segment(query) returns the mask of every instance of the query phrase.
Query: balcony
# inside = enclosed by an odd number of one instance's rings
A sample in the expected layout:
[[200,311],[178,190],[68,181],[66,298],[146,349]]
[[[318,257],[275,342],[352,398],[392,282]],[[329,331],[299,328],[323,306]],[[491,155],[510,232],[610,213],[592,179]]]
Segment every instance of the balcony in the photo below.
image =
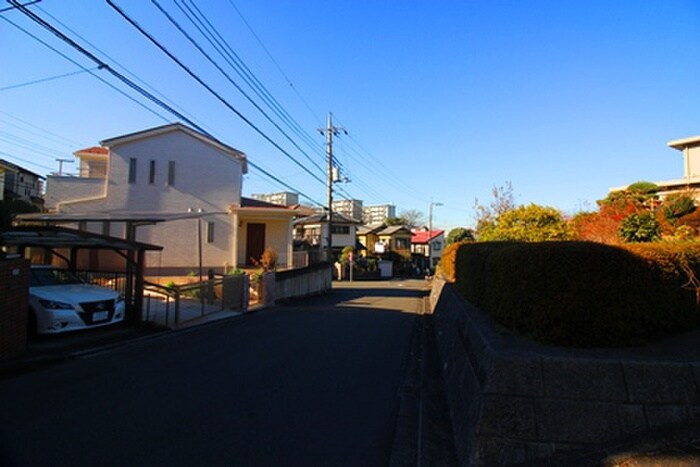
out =
[[54,210],[59,203],[70,201],[75,201],[99,197],[105,195],[106,183],[106,178],[94,178],[67,176],[60,176],[52,175],[47,177],[46,186],[45,208],[49,210]]

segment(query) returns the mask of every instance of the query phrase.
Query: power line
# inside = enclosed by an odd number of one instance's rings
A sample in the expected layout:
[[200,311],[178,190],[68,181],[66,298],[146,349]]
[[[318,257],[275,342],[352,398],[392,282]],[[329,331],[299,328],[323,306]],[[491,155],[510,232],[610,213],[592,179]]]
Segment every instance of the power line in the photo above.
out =
[[[71,140],[70,140],[60,135],[53,133],[48,130],[44,129],[24,120],[0,110],[0,114],[4,115],[24,124],[25,125],[40,131],[41,133],[36,132],[22,127],[6,120],[0,119],[0,122],[18,129],[21,131],[28,133],[64,146],[79,146],[82,144]],[[50,135],[51,137],[45,136]]]
[[189,117],[194,121],[194,118],[170,99],[161,93],[148,83],[130,71],[122,64],[91,42],[64,23],[49,12],[39,6],[36,8],[42,12],[58,24],[98,52],[100,53],[136,81],[145,87],[151,92],[173,107]]
[[[4,12],[13,10],[17,8],[16,6],[9,6],[11,7],[7,7],[0,9],[0,13],[4,13]],[[43,0],[32,0],[22,5],[25,6],[29,6],[38,3]]]
[[37,143],[35,142],[4,131],[0,131],[0,139],[4,140],[12,144],[17,144],[32,145],[33,149],[41,151],[48,153],[55,153],[54,149]]
[[36,162],[23,159],[16,156],[12,154],[0,150],[0,155],[3,155],[28,164],[43,168],[44,169],[50,171],[54,170],[53,169],[49,167],[38,164]]
[[[280,118],[283,123],[306,143],[312,149],[319,152],[323,159],[325,156],[321,147],[317,146],[316,140],[312,138],[284,108],[256,76],[224,38],[197,5],[191,0],[191,8],[185,0],[174,0],[175,4],[181,12],[236,73],[265,104],[272,112]],[[323,172],[321,168],[311,161],[315,165]]]
[[228,1],[240,17],[253,36],[259,44],[292,89],[319,124],[323,119],[316,114],[299,92],[279,64],[274,58],[268,49],[253,29],[252,27],[234,3],[233,0]]
[[0,87],[0,91],[5,91],[18,88],[32,85],[50,81],[59,79],[71,76],[84,73],[90,71],[96,70],[97,68],[76,71],[59,75],[49,77],[31,81],[3,87]]
[[[210,137],[215,138],[202,128],[191,120],[129,79],[99,59],[46,21],[26,8],[15,0],[7,0],[26,16],[81,53],[97,64],[100,69],[104,69],[114,76],[120,81],[125,84],[163,109],[169,112],[184,121],[197,130]],[[256,164],[247,161],[250,166],[261,172],[283,186],[302,195],[307,199],[321,206],[321,204],[299,190],[295,189]],[[0,17],[48,47],[71,62],[84,69],[84,67],[49,45],[35,36],[1,15]],[[89,73],[109,85],[113,89],[138,103],[147,110],[155,114],[155,112],[125,93],[104,80],[93,73]]]
[[[157,8],[190,42],[219,72],[223,74],[226,79],[268,120],[279,131],[301,152],[305,155],[308,160],[320,170],[322,170],[310,157],[306,152],[302,150],[294,140],[251,98],[221,67],[218,63],[212,59],[210,55],[205,52],[202,48],[180,25],[170,14],[161,7],[157,0],[150,0]],[[295,159],[293,161],[305,169],[310,175],[315,176],[312,172],[302,165]]]
[[[77,62],[39,38],[35,35],[3,16],[0,16],[0,18],[31,37],[78,67],[87,72],[94,77],[114,90],[138,105],[167,122],[169,120],[164,117],[107,81]],[[19,10],[27,16],[33,21],[46,29],[98,64],[98,69],[107,69],[110,73],[114,74],[115,72],[102,62],[62,33],[28,10],[14,0],[7,0],[7,1],[18,5]]]
[[267,141],[285,155],[296,164],[301,167],[314,178],[325,185],[325,182],[300,163],[291,155],[239,111],[189,68],[165,47],[146,31],[134,20],[130,17],[111,0],[107,0],[107,3],[129,23],[172,60],[183,70],[233,112]]

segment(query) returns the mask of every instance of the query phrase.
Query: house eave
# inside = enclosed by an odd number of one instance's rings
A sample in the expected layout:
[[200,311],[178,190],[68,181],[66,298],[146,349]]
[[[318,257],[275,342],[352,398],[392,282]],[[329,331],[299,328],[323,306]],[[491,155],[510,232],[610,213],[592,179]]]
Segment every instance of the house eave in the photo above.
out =
[[670,147],[678,150],[682,150],[688,147],[696,146],[700,145],[700,135],[696,135],[698,136],[689,137],[670,141],[666,144]]

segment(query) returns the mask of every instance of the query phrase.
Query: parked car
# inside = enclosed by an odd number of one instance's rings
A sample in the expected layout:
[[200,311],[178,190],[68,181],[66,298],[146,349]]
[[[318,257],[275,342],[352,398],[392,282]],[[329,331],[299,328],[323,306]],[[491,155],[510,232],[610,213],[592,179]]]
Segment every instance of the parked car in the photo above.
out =
[[125,316],[125,303],[120,294],[111,289],[88,284],[67,270],[51,266],[35,266],[30,267],[29,309],[29,333],[51,334],[103,326],[123,321]]

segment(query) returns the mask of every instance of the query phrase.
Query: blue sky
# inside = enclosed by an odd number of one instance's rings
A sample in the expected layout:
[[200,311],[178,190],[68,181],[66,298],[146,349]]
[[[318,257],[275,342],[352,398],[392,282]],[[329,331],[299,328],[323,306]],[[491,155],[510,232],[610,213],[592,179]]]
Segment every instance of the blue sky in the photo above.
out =
[[[682,176],[681,155],[665,145],[670,140],[700,134],[700,1],[374,1],[210,0],[195,2],[228,43],[313,142],[313,147],[287,131],[316,163],[322,166],[324,137],[317,132],[329,110],[350,135],[336,138],[335,153],[350,180],[337,196],[363,199],[365,204],[394,203],[399,211],[413,209],[427,213],[430,200],[444,204],[434,210],[433,224],[446,229],[474,224],[474,199],[488,202],[492,186],[512,182],[517,202],[551,205],[569,213],[592,207],[610,188],[642,180],[664,180]],[[42,174],[57,170],[56,158],[70,158],[73,151],[107,138],[177,120],[151,104],[161,119],[86,73],[19,87],[8,87],[81,70],[10,24],[0,19],[0,156]],[[29,8],[117,69],[116,62],[167,97],[217,138],[245,152],[249,159],[318,202],[325,203],[325,187],[293,163],[172,63],[103,1],[45,0]],[[173,28],[150,1],[113,0],[189,66],[259,128],[320,177],[324,176]],[[88,69],[96,66],[17,11],[0,13]],[[254,170],[244,179],[244,195],[285,189]],[[174,0],[157,1],[210,50],[178,10]],[[93,72],[139,100],[144,100],[102,71]],[[233,6],[237,8],[273,58],[269,57]]]

